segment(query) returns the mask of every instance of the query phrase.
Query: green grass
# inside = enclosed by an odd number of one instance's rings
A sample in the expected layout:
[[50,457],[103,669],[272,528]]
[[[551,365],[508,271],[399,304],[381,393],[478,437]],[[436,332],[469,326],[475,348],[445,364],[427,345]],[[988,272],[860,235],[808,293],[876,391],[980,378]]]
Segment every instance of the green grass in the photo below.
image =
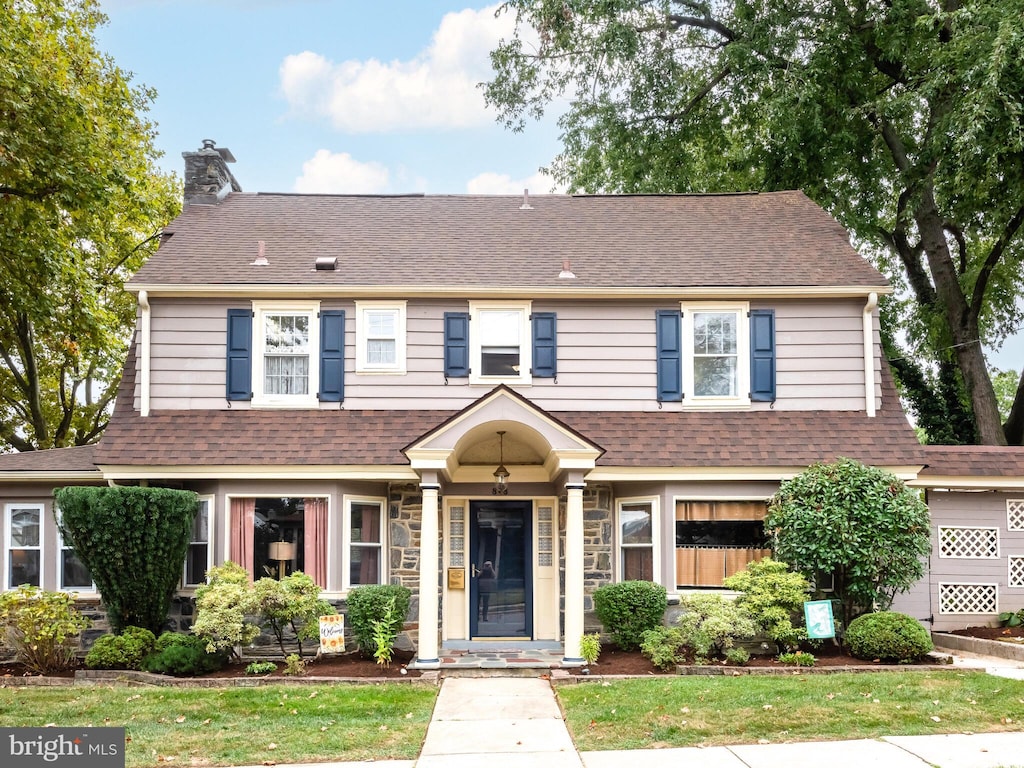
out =
[[62,688],[20,687],[0,688],[0,726],[123,726],[127,728],[126,763],[127,767],[249,765],[337,760],[413,759],[419,754],[438,691],[434,685],[386,684],[368,685],[274,686],[252,688],[184,689],[130,687],[122,685]]
[[974,672],[892,673],[782,675],[726,677],[690,676],[560,685],[556,688],[571,733],[579,750],[604,750],[724,745],[749,743],[875,738],[883,736],[1024,730],[1024,682]]

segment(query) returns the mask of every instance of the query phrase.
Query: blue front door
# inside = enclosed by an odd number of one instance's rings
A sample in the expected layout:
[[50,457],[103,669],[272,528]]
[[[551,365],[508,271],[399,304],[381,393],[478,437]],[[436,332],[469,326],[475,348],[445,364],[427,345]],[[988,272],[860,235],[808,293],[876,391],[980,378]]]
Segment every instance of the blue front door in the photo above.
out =
[[470,501],[470,636],[474,639],[532,639],[532,501],[494,500],[496,501]]

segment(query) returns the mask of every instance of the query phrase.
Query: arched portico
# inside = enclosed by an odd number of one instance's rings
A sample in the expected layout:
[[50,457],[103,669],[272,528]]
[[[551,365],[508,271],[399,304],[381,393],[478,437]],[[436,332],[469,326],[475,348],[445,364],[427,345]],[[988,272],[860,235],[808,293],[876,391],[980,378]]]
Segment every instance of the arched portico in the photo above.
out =
[[[558,639],[562,644],[565,664],[580,663],[579,644],[583,633],[584,593],[583,492],[586,474],[594,467],[602,449],[507,387],[500,386],[403,449],[420,480],[422,493],[421,564],[419,587],[419,642],[416,665],[422,668],[438,667],[441,639],[475,640]],[[518,573],[513,591],[521,591],[524,620],[506,633],[480,624],[479,606],[482,596],[486,610],[485,562],[504,530],[506,543],[514,542],[496,579]],[[500,463],[509,470],[507,497],[495,495],[493,473]],[[560,561],[564,563],[564,588],[558,572]],[[558,618],[564,604],[564,627]],[[440,550],[441,559],[426,555]],[[505,615],[515,616],[519,607]]]

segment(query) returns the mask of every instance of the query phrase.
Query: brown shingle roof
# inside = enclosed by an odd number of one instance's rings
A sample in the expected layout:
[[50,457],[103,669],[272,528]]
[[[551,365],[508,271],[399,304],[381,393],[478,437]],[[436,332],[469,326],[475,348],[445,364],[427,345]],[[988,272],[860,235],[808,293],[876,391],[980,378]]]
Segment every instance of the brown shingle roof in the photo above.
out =
[[23,452],[11,454],[0,454],[0,472],[40,472],[44,473],[63,472],[72,472],[76,473],[96,471],[94,456],[97,445],[82,446]]
[[924,446],[924,460],[927,465],[921,473],[922,477],[934,476],[939,477],[1009,477],[1024,478],[1024,447],[978,446],[930,446]]
[[[799,191],[732,195],[572,196],[531,196],[532,210],[520,210],[521,196],[381,196],[232,194],[216,206],[189,205],[165,230],[165,241],[131,281],[130,286],[203,285],[419,286],[425,288],[555,288],[568,292],[590,288],[855,286],[861,288],[885,286],[886,280],[851,247],[846,230]],[[338,256],[338,271],[313,271],[315,258],[326,255]],[[260,240],[265,241],[268,266],[251,266]],[[567,257],[576,279],[557,278]]]

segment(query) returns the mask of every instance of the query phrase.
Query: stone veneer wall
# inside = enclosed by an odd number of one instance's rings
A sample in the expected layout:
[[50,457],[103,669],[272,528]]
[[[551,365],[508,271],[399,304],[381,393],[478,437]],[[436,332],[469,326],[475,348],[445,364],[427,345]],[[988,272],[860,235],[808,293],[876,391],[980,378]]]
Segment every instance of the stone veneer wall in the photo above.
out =
[[[612,488],[608,485],[595,485],[587,485],[583,492],[584,576],[584,632],[601,632],[601,625],[593,611],[593,593],[599,587],[612,582],[613,576],[612,566],[614,522]],[[562,597],[561,602],[561,625],[564,632],[565,546],[565,532],[563,524],[559,530],[560,546],[560,585]],[[559,500],[559,520],[565,520],[567,499],[564,494]]]
[[[414,650],[418,645],[418,597],[421,556],[421,537],[422,493],[417,484],[393,484],[389,491],[388,516],[388,549],[390,583],[406,586],[413,591],[404,629],[396,640],[396,648],[403,650]],[[437,556],[440,563],[441,545],[440,538]],[[439,599],[439,623],[442,605]],[[439,568],[439,590],[441,568]]]

